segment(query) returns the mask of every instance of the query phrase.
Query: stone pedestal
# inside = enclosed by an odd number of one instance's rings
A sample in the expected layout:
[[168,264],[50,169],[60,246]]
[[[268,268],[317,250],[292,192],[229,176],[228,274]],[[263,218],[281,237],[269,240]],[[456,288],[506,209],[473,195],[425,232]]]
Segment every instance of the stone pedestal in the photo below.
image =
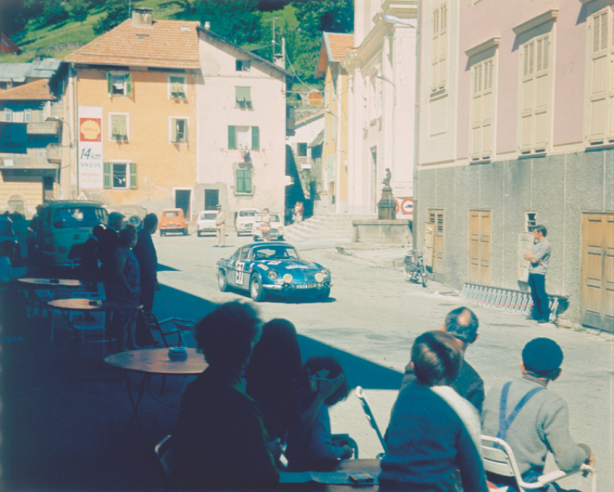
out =
[[385,185],[382,191],[382,197],[378,203],[378,220],[394,220],[396,217],[396,203],[392,195],[392,189],[389,185]]
[[353,243],[374,244],[399,245],[410,245],[412,240],[410,225],[411,220],[405,219],[382,220],[376,219],[365,219],[361,220],[356,220],[352,221],[353,227]]

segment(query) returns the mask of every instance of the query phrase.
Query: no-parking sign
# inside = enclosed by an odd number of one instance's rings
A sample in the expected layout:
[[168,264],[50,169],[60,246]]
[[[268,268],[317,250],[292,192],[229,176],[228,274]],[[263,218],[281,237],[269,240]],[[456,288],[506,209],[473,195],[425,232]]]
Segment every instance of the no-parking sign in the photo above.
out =
[[401,206],[401,210],[404,215],[413,215],[413,198],[406,198],[402,201]]

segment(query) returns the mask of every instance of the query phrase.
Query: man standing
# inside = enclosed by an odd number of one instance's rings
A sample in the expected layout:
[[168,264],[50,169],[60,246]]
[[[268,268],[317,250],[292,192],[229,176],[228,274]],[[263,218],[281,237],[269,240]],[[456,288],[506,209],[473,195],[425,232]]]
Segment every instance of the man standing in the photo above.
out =
[[225,247],[225,215],[222,209],[221,203],[217,205],[216,229],[216,243],[215,247]]
[[[159,284],[157,280],[157,254],[152,239],[152,235],[156,232],[158,224],[157,214],[151,213],[146,215],[143,221],[143,229],[139,231],[137,243],[133,251],[139,263],[141,291],[140,302],[143,306],[143,311],[150,313],[152,312],[155,294],[155,291],[160,290]],[[140,315],[137,319],[136,338],[137,345],[145,345],[151,342],[151,335]]]
[[533,234],[535,241],[531,250],[525,254],[524,259],[529,261],[529,283],[533,305],[532,318],[541,324],[549,322],[550,314],[549,302],[545,287],[545,278],[548,268],[551,251],[551,246],[549,242],[546,238],[547,234],[546,226],[538,225],[533,229]]
[[114,272],[113,264],[115,252],[117,249],[119,241],[118,237],[118,233],[123,227],[124,220],[125,216],[118,212],[112,212],[108,218],[108,225],[99,238],[98,251],[99,257],[101,264],[101,274],[105,289],[105,294],[108,294],[107,290]]
[[[485,394],[483,380],[475,370],[465,359],[465,353],[468,347],[477,340],[478,336],[477,332],[479,325],[478,319],[474,312],[465,307],[460,307],[448,313],[446,317],[444,325],[441,326],[441,330],[447,332],[454,337],[460,348],[463,354],[463,360],[460,369],[456,378],[450,386],[460,395],[471,402],[479,412],[481,412]],[[408,384],[417,378],[410,362],[405,369],[401,390]]]
[[[594,465],[595,459],[589,447],[583,444],[576,444],[569,432],[569,412],[565,400],[547,388],[549,383],[558,379],[562,371],[563,352],[557,343],[547,338],[536,338],[527,343],[522,352],[522,360],[520,367],[523,378],[497,386],[490,391],[485,400],[482,416],[482,426],[483,434],[497,437],[507,442],[513,451],[523,480],[527,482],[534,482],[543,472],[548,451],[552,452],[559,468],[565,472],[569,472],[578,468],[584,463]],[[508,485],[510,492],[518,490],[515,479],[488,473],[488,480],[500,487]],[[553,490],[547,487],[535,489],[542,492]],[[554,490],[561,491],[560,487],[554,485]]]

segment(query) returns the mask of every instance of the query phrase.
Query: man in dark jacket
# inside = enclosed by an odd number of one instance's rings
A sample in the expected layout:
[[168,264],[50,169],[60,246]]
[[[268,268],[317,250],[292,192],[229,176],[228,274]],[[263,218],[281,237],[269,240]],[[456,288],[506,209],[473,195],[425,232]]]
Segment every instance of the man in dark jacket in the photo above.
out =
[[118,212],[112,212],[108,218],[108,224],[100,238],[98,246],[99,257],[101,264],[101,274],[105,287],[105,292],[109,287],[110,281],[113,274],[113,264],[115,252],[119,244],[118,233],[123,227],[124,220],[125,216]]
[[[484,390],[484,384],[482,379],[472,366],[465,359],[465,354],[468,347],[477,340],[478,336],[477,332],[479,324],[478,319],[474,312],[464,306],[451,311],[446,317],[445,324],[441,326],[441,330],[449,333],[455,338],[463,353],[463,360],[458,375],[454,381],[450,386],[461,396],[470,401],[477,409],[481,413],[485,395]],[[405,369],[401,390],[408,384],[416,378],[410,363]]]
[[[141,290],[141,294],[140,301],[143,306],[143,310],[147,312],[151,312],[153,307],[155,291],[160,289],[157,279],[157,254],[152,239],[152,235],[156,232],[158,224],[157,214],[151,213],[146,215],[143,222],[143,229],[139,231],[137,243],[133,251],[139,263],[140,270]],[[136,336],[138,344],[152,344],[151,335],[141,317],[138,317]]]
[[100,279],[99,256],[98,248],[100,239],[104,233],[104,227],[100,225],[96,225],[93,229],[91,237],[86,242],[83,246],[80,266],[79,271],[79,279],[85,284],[88,291],[95,292],[98,290],[98,282]]

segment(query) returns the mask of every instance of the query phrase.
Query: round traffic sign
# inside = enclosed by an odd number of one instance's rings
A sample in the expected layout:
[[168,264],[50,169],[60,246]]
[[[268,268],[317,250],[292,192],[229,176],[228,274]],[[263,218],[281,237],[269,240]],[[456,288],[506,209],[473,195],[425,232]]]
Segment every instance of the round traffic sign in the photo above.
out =
[[401,205],[401,209],[403,214],[408,215],[413,215],[413,198],[406,198],[402,201]]

